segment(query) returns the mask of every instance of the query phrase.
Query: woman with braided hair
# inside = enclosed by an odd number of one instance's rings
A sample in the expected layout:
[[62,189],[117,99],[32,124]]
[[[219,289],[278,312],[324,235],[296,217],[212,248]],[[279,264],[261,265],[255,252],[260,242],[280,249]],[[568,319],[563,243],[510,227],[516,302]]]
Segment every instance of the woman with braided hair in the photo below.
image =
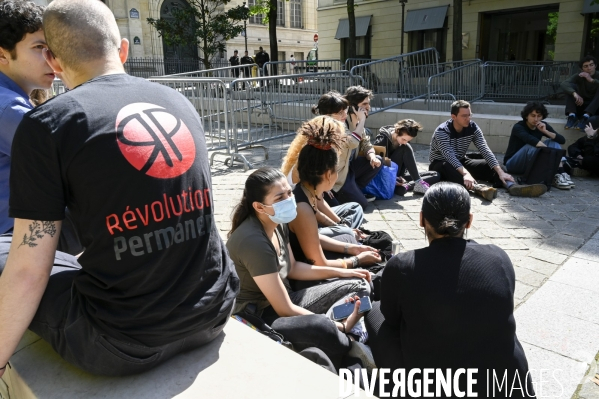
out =
[[[440,182],[430,187],[424,195],[419,222],[429,242],[429,247],[398,254],[389,260],[382,274],[380,302],[375,303],[365,320],[376,365],[381,368],[404,369],[406,374],[415,369],[457,370],[461,368],[478,369],[478,384],[474,384],[474,391],[481,397],[487,397],[485,375],[494,372],[501,379],[506,375],[510,385],[518,376],[524,393],[517,388],[508,397],[534,397],[534,391],[527,374],[528,366],[525,354],[515,332],[514,305],[515,273],[508,255],[496,245],[482,245],[465,238],[465,231],[472,226],[473,216],[470,212],[470,195],[462,185],[448,182]],[[459,383],[460,391],[465,386],[465,377]],[[429,387],[431,392],[438,392],[439,387]]]
[[345,140],[343,124],[327,116],[319,116],[303,124],[298,131],[298,136],[303,136],[307,138],[305,146],[300,150],[296,165],[300,180],[293,190],[296,199],[298,217],[289,223],[291,248],[296,259],[306,263],[334,267],[351,268],[380,262],[381,258],[377,250],[371,247],[358,244],[353,234],[338,235],[333,238],[319,236],[317,218],[318,204],[324,202],[323,194],[331,189],[337,180],[338,152]]

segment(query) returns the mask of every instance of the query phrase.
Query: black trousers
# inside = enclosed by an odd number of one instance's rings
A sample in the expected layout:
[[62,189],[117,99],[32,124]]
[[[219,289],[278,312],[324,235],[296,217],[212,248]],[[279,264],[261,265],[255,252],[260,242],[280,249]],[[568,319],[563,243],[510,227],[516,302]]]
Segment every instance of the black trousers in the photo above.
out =
[[582,162],[581,161],[582,167],[582,168],[588,170],[593,173],[597,175],[599,175],[599,157],[595,156],[584,156]]
[[[565,112],[567,116],[571,113],[575,113],[578,118],[582,117],[585,112],[590,116],[596,115],[599,108],[599,90],[597,90],[593,98],[583,98],[584,102],[581,106],[577,106],[574,99],[573,95],[566,95],[566,105]],[[577,84],[571,84],[575,91],[578,89]]]
[[[340,205],[341,204],[352,202],[358,202],[363,209],[367,207],[368,202],[361,190],[368,185],[373,178],[378,174],[383,165],[374,168],[370,165],[370,161],[365,157],[360,156],[350,161],[348,173],[344,184],[340,190],[334,194]],[[377,156],[380,160],[382,159]]]
[[[477,180],[481,180],[493,183],[493,187],[503,187],[503,183],[499,178],[498,174],[492,169],[489,166],[485,159],[477,159],[478,154],[467,154],[465,157],[459,160],[466,169]],[[434,161],[429,166],[429,170],[436,171],[439,175],[442,181],[448,181],[463,185],[464,185],[463,177],[448,161]]]
[[420,179],[420,175],[418,171],[414,154],[412,147],[408,144],[398,146],[390,155],[389,158],[398,165],[398,171],[397,176],[404,176],[406,168],[413,181]]

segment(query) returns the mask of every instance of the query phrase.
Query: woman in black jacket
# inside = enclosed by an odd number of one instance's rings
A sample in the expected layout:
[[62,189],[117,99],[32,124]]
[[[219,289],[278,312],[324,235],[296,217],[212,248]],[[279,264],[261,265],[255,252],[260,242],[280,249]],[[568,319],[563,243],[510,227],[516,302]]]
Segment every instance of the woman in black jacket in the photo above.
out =
[[[516,336],[516,326],[513,312],[514,306],[515,272],[508,255],[496,245],[480,245],[464,238],[465,230],[471,226],[473,216],[470,212],[470,196],[463,186],[449,182],[440,182],[429,189],[423,199],[420,222],[430,243],[429,247],[401,253],[390,260],[384,270],[381,283],[381,300],[375,304],[366,319],[369,341],[378,368],[405,369],[406,376],[412,369],[450,369],[453,374],[459,369],[477,369],[475,389],[479,397],[486,397],[487,373],[498,376],[500,382],[505,374],[510,387],[516,377],[525,391],[513,390],[511,397],[534,397],[534,391],[527,376],[528,366],[523,349]],[[460,387],[464,388],[465,378],[461,378]],[[500,397],[507,397],[503,391]],[[436,386],[430,389],[435,393]]]
[[[386,147],[386,156],[398,165],[397,179],[395,193],[402,196],[408,191],[414,190],[415,193],[424,194],[430,186],[440,180],[437,176],[437,172],[419,172],[417,168],[414,152],[409,143],[415,137],[422,128],[421,124],[411,119],[404,119],[392,125],[381,127],[377,136],[373,144]],[[406,169],[409,174],[406,176]]]

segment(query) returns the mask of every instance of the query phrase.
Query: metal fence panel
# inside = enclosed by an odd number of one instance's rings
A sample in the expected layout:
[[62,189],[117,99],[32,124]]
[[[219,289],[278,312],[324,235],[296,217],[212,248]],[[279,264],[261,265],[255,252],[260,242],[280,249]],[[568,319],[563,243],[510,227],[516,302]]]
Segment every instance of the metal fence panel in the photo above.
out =
[[428,89],[427,102],[428,110],[433,111],[449,111],[451,103],[458,99],[465,100],[471,102],[482,99],[484,95],[485,82],[484,81],[483,64],[480,60],[477,62],[467,63],[463,65],[432,76],[428,80]]
[[274,75],[275,68],[277,72],[277,75],[296,74],[311,73],[343,70],[343,65],[339,59],[332,59],[328,60],[300,60],[288,61],[266,62],[263,67],[264,72],[268,76]]
[[364,81],[365,86],[373,91],[375,98],[372,102],[373,109],[372,114],[380,112],[420,98],[426,98],[428,91],[427,85],[429,77],[440,72],[438,65],[438,53],[436,49],[431,48],[409,53],[398,56],[354,66],[349,73],[353,77],[361,77]]
[[67,91],[66,87],[62,81],[62,80],[55,78],[52,85],[52,93],[51,97],[56,96],[63,93]]
[[252,168],[251,164],[240,151],[251,148],[262,148],[268,160],[268,150],[262,143],[294,135],[298,127],[304,122],[315,116],[311,112],[312,106],[316,104],[321,95],[331,90],[342,92],[348,87],[362,82],[350,76],[348,71],[329,72],[276,76],[236,80],[230,85],[236,90],[230,90],[228,107],[231,113],[230,124],[230,136],[233,144],[231,156],[236,160],[243,162],[245,168]]
[[218,151],[212,154],[212,158],[218,154],[229,156],[231,147],[231,142],[229,138],[229,121],[230,115],[226,99],[227,93],[227,88],[222,80],[212,79],[190,78],[180,78],[158,77],[147,80],[172,88],[183,95],[192,103],[203,123],[206,145],[208,150]]
[[542,89],[542,76],[543,66],[539,65],[520,64],[489,62],[484,63],[485,83],[485,99],[494,100],[512,100],[516,99],[527,100],[535,100],[543,98]]
[[[219,78],[232,79],[237,79],[241,77],[246,78],[252,77],[252,68],[257,68],[257,64],[245,64],[247,65],[232,66],[219,68],[215,68],[206,70],[199,70],[169,75],[165,76],[172,77],[178,77],[182,78],[191,77]],[[245,76],[247,71],[248,76]]]
[[[158,58],[150,57],[148,58],[129,58],[124,65],[126,72],[133,76],[146,78],[202,70],[206,70],[202,61],[197,59],[186,59]],[[216,68],[225,67],[229,65],[227,61],[223,59],[217,59],[212,61],[212,66]]]

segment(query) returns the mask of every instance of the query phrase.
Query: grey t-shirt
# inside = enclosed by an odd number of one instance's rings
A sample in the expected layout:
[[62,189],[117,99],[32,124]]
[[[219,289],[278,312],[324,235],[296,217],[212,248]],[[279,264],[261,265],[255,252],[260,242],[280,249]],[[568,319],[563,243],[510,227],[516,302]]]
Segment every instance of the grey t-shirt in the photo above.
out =
[[250,303],[256,304],[259,313],[270,304],[254,280],[254,277],[278,272],[288,293],[291,291],[287,276],[289,271],[290,261],[288,250],[289,232],[286,224],[279,225],[275,231],[277,235],[281,254],[277,255],[275,247],[267,236],[260,221],[254,216],[250,216],[235,230],[226,243],[229,254],[235,265],[236,270],[240,280],[240,290],[233,313],[241,311]]

